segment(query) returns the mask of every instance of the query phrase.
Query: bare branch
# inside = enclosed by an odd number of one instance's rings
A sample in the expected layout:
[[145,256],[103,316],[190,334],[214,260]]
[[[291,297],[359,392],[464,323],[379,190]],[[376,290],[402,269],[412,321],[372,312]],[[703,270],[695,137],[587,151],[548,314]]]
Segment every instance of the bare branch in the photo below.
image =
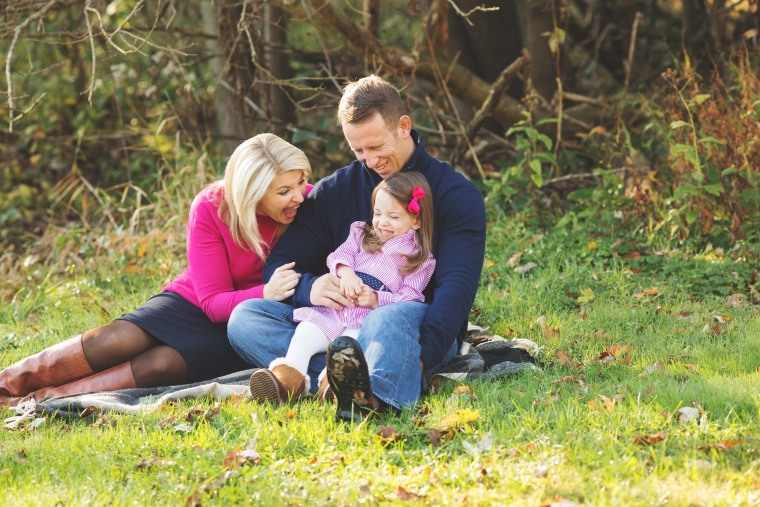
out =
[[[432,82],[437,82],[439,76],[443,76],[444,81],[452,94],[475,107],[479,107],[487,97],[491,86],[468,69],[444,56],[427,53],[417,54],[388,49],[377,39],[367,36],[365,32],[349,21],[326,0],[270,0],[270,2],[295,16],[300,16],[302,21],[317,25],[318,31],[338,33],[346,40],[346,49],[361,59],[367,64],[395,74],[407,72]],[[492,117],[504,127],[510,126],[521,119],[522,107],[519,102],[509,96],[503,95],[493,110]]]
[[92,0],[88,0],[84,9],[85,20],[87,27],[92,57],[91,70],[91,76],[90,85],[87,91],[87,100],[91,107],[92,104],[92,93],[95,85],[96,67],[96,55],[91,21],[89,17],[88,11],[92,9],[90,6]]
[[28,25],[44,16],[59,0],[50,0],[46,5],[26,19],[14,29],[14,35],[9,48],[6,63],[6,73],[9,115],[9,132],[13,132],[13,127],[15,106],[13,96],[12,65],[12,61],[15,48],[21,33]]
[[466,13],[461,10],[454,0],[448,0],[448,2],[454,9],[457,14],[463,18],[471,26],[475,26],[469,18],[470,15],[475,12],[481,12],[498,11],[501,7],[492,7],[478,6],[471,9]]
[[512,78],[515,74],[530,64],[530,57],[525,51],[522,56],[518,57],[515,61],[503,70],[491,88],[487,97],[480,109],[476,113],[472,120],[468,124],[466,130],[466,134],[469,139],[473,139],[475,134],[484,120],[491,114],[499,99],[509,85]]
[[635,51],[638,27],[643,18],[643,14],[637,11],[634,19],[630,39],[627,61],[624,62],[625,71],[624,92],[626,95],[629,89],[631,72],[633,65],[633,60]]

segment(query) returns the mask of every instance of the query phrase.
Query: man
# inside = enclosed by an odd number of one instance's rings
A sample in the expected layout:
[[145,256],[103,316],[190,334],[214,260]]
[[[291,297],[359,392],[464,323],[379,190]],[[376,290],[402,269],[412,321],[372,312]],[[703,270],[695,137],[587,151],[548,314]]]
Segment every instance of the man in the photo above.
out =
[[[294,261],[301,277],[293,297],[294,307],[323,305],[335,308],[355,304],[340,294],[338,278],[328,273],[325,264],[326,256],[345,240],[352,222],[372,218],[371,193],[380,181],[400,171],[418,171],[426,177],[432,190],[435,215],[433,250],[436,260],[436,270],[425,292],[425,303],[403,302],[380,307],[369,313],[357,338],[340,337],[331,344],[327,353],[327,369],[331,387],[338,400],[338,417],[350,418],[371,409],[412,405],[420,396],[423,374],[430,375],[453,359],[466,330],[468,317],[478,286],[484,255],[486,231],[484,205],[481,195],[474,185],[448,165],[427,154],[420,135],[414,130],[404,102],[397,90],[383,79],[373,75],[347,85],[339,105],[338,116],[345,138],[358,159],[318,183],[305,201],[295,220],[273,249],[264,271],[265,282],[279,266]],[[244,359],[255,366],[266,368],[273,359],[284,356],[294,331],[293,308],[283,303],[251,299],[238,305],[228,322],[228,335],[232,345]],[[325,363],[325,356],[317,355],[311,362],[308,374],[313,380]]]

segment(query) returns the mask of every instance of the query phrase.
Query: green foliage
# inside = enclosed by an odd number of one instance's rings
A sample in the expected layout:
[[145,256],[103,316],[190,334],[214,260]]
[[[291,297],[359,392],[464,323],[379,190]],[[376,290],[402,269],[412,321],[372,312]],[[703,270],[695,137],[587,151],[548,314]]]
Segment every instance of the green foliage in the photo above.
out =
[[515,147],[517,154],[511,164],[504,166],[501,170],[501,178],[493,180],[486,180],[485,184],[490,198],[518,210],[524,209],[531,201],[534,195],[539,192],[545,181],[558,167],[558,159],[553,151],[554,145],[552,139],[542,131],[541,127],[547,125],[556,123],[556,119],[544,119],[533,123],[531,114],[526,114],[526,119],[518,123],[507,131],[505,137],[514,139]]

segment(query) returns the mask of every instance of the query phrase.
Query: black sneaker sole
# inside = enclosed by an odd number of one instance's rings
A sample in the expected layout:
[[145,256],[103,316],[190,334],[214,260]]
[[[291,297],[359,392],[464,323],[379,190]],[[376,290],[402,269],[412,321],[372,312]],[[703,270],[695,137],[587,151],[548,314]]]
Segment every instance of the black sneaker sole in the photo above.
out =
[[360,420],[373,412],[373,405],[374,397],[372,392],[367,363],[360,346],[356,340],[350,337],[344,336],[335,339],[329,346],[327,356],[327,377],[329,385],[335,397],[337,406],[336,417],[347,420]]

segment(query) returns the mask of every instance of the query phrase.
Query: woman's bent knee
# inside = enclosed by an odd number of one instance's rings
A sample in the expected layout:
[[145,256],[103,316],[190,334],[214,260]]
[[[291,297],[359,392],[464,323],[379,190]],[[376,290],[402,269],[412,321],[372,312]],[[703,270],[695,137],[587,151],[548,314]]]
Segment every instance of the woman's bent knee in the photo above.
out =
[[143,387],[150,387],[183,383],[187,381],[189,377],[188,367],[181,355],[177,351],[170,347],[166,346],[159,346],[153,348],[134,358],[131,362],[133,375],[138,386]]

